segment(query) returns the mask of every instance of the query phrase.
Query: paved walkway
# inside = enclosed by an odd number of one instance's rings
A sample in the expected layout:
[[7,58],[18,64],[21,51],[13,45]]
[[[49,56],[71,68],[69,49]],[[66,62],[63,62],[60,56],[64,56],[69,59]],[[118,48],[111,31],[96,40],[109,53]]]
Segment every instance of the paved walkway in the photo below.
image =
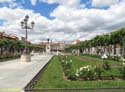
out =
[[1,62],[0,65],[0,92],[24,92],[23,89],[30,81],[38,72],[41,68],[43,68],[52,57],[52,55],[34,55],[36,56],[32,56],[31,60],[33,61],[31,62],[26,62],[28,63],[22,62],[20,62],[20,59],[13,60],[5,62]]

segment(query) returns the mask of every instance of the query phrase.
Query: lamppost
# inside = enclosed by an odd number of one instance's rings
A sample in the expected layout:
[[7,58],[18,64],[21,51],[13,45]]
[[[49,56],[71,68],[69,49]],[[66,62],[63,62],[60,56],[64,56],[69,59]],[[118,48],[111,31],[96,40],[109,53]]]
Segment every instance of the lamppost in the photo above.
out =
[[125,36],[123,36],[123,41],[122,52],[122,57],[125,58]]
[[50,41],[49,37],[47,40],[46,51],[47,54],[50,54],[51,50]]
[[47,41],[49,45],[49,43],[50,39],[48,37]]
[[[27,46],[28,33],[28,29],[33,29],[35,23],[33,21],[31,22],[31,26],[28,26],[28,24],[29,16],[27,14],[22,22],[21,20],[21,27],[23,30],[24,28],[26,32],[25,33],[25,43]],[[23,62],[27,62],[31,61],[30,52],[28,48],[27,47],[26,45],[23,52],[23,54],[21,56],[21,61]]]

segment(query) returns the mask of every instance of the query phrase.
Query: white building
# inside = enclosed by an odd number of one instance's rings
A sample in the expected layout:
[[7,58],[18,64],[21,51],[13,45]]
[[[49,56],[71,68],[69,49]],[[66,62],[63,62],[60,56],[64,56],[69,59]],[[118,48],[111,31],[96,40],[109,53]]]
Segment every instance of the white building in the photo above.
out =
[[48,42],[43,42],[39,44],[44,48],[43,51],[44,52],[51,53],[55,53],[64,51],[65,44],[60,42],[54,43],[55,42],[46,43]]

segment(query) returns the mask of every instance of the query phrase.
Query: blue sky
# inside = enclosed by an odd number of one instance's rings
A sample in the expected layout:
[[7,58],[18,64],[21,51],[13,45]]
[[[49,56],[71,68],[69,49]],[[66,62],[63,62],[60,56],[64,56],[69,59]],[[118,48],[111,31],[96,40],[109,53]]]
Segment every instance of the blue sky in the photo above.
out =
[[28,41],[29,40],[36,43],[43,41],[45,41],[45,39],[49,38],[55,41],[73,41],[78,39],[83,41],[84,40],[90,39],[100,34],[112,32],[112,31],[117,30],[125,26],[125,15],[124,11],[125,7],[125,0],[103,0],[103,3],[102,0],[0,0],[0,31],[4,31],[8,33],[9,34],[15,34],[19,36],[24,36],[25,32],[25,31],[20,28],[20,22],[27,14],[31,17],[29,22],[33,20],[35,23],[34,31],[28,31],[29,33]]
[[49,4],[42,2],[41,3],[39,2],[38,1],[37,5],[32,5],[30,0],[26,0],[24,4],[24,8],[31,9],[38,13],[39,13],[44,16],[51,19],[53,18],[48,15],[60,4],[55,3],[53,4]]
[[[16,2],[14,3],[21,3],[22,8],[34,10],[34,12],[39,13],[44,16],[50,19],[52,19],[54,18],[50,16],[50,14],[55,8],[59,6],[60,5],[56,2],[51,4],[49,4],[46,2],[40,2],[39,0],[35,2],[37,3],[34,5],[32,5],[32,0],[12,0]],[[85,7],[88,8],[99,8],[97,7],[93,7],[92,4],[92,0],[80,0],[80,4],[85,4]],[[5,7],[5,6],[9,7],[7,3],[0,3],[0,7]],[[98,7],[101,9],[106,9],[109,7],[105,6],[103,7]]]

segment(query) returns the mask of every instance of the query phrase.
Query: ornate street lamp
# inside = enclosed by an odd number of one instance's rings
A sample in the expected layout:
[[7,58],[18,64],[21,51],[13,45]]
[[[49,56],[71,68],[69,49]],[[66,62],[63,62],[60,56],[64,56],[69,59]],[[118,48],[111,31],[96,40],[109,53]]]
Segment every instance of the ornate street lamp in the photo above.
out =
[[[35,21],[32,21],[30,26],[28,26],[28,24],[29,16],[27,14],[22,22],[21,20],[21,27],[23,30],[24,28],[26,32],[25,33],[25,44],[27,44],[28,34],[28,29],[33,29],[35,23],[33,22]],[[27,47],[26,45],[23,52],[23,53],[21,57],[21,61],[25,62],[26,60],[26,62],[30,61],[30,52],[28,48]]]
[[50,41],[49,37],[47,40],[46,51],[47,54],[50,54],[51,50]]
[[49,43],[50,39],[48,37],[47,41],[49,45]]

